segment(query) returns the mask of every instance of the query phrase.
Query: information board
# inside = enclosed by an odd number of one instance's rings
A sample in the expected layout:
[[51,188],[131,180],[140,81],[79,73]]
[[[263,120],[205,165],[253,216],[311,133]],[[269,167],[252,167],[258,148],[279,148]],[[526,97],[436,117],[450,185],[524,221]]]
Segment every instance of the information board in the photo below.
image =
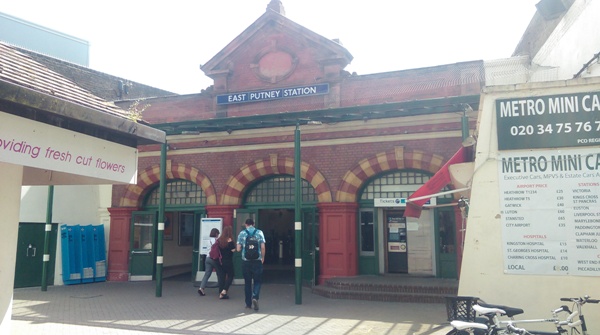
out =
[[536,150],[500,152],[498,161],[501,215],[505,273],[518,274],[600,276],[600,148],[582,148],[565,150]]
[[210,232],[213,228],[217,228],[221,234],[223,230],[223,222],[222,218],[201,218],[200,235],[200,255],[208,255],[211,247],[211,241]]

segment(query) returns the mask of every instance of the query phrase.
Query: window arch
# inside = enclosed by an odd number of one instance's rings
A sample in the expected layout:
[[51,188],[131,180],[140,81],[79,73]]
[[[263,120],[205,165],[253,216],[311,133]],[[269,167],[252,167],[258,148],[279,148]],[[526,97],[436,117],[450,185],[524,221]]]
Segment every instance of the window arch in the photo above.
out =
[[[359,197],[360,201],[371,200],[378,198],[407,198],[432,177],[432,174],[426,172],[415,170],[402,170],[400,171],[393,171],[387,174],[379,175],[368,181],[362,189]],[[444,195],[440,198],[452,198],[452,195]],[[442,190],[445,191],[449,190],[447,186]]]
[[[174,180],[167,180],[165,187],[165,206],[181,206],[200,205],[204,205],[207,203],[207,199],[201,187],[195,183],[187,180],[178,179]],[[160,194],[160,189],[157,185],[146,197],[144,206],[151,207],[159,206]]]
[[[295,177],[284,175],[278,175],[268,178],[262,179],[255,183],[248,191],[244,200],[246,204],[250,204],[267,203],[271,204],[292,203],[295,201]],[[302,178],[301,184],[302,196],[302,203],[317,203],[317,193],[311,184]]]

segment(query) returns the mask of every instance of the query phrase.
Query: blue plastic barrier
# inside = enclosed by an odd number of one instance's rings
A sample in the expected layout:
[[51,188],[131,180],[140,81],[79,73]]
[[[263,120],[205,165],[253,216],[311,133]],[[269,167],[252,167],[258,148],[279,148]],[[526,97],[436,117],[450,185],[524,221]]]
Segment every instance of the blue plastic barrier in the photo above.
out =
[[60,229],[61,231],[61,247],[63,272],[62,277],[65,285],[106,281],[107,266],[106,265],[106,255],[104,225],[67,225],[63,224]]
[[84,226],[81,226],[81,250],[80,250],[82,262],[82,282],[85,283],[93,282],[95,275],[94,273],[95,263],[93,251],[93,229],[92,225],[88,225]]
[[62,274],[64,285],[81,284],[82,263],[81,258],[81,230],[79,225],[70,226],[66,225],[61,225],[61,240],[62,262],[63,273]]

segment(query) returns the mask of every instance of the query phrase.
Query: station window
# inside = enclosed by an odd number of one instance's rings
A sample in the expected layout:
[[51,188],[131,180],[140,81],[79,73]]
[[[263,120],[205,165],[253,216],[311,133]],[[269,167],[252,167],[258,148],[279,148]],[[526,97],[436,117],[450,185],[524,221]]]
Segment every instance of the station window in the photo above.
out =
[[[200,186],[193,182],[185,180],[169,180],[165,187],[165,203],[167,206],[172,205],[198,205],[206,203],[206,197]],[[159,187],[157,187],[148,194],[147,198],[146,206],[158,206],[160,197]]]
[[[276,177],[265,179],[258,182],[248,193],[246,197],[246,203],[293,203],[295,200],[295,178],[291,176],[276,176]],[[315,190],[310,183],[303,179],[301,183],[302,195],[302,203],[315,203],[317,200],[317,195]]]

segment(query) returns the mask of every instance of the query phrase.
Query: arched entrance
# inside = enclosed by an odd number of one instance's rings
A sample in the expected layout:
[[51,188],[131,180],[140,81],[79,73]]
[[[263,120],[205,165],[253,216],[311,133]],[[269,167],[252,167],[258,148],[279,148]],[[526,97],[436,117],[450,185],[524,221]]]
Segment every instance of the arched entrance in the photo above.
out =
[[[200,219],[205,213],[205,207],[207,200],[205,193],[199,185],[189,180],[171,179],[166,181],[165,204],[165,216],[164,221],[165,225],[163,241],[164,273],[165,277],[185,273],[195,274],[198,266],[199,248],[198,237]],[[141,210],[132,213],[130,244],[130,280],[134,281],[145,280],[152,280],[155,273],[156,256],[157,220],[159,200],[159,190],[158,185],[154,185],[143,198]]]
[[443,207],[443,204],[452,202],[451,196],[439,197],[436,200],[437,207],[424,210],[419,219],[405,218],[402,202],[380,201],[383,200],[405,199],[433,176],[429,172],[412,169],[402,169],[381,173],[369,179],[358,192],[359,204],[358,234],[359,238],[359,273],[366,274],[408,273],[422,275],[430,275],[446,278],[457,278],[456,270],[455,225],[454,207]]
[[[243,209],[236,210],[236,226],[233,230],[239,232],[246,218],[254,218],[257,227],[263,231],[266,241],[266,248],[264,281],[290,284],[294,284],[294,270],[295,251],[294,226],[295,210],[294,177],[287,175],[271,175],[257,180],[249,186],[242,198]],[[309,286],[315,285],[318,272],[318,240],[319,222],[316,208],[317,200],[317,192],[309,182],[303,179],[301,184],[302,190],[302,262],[303,282]]]

